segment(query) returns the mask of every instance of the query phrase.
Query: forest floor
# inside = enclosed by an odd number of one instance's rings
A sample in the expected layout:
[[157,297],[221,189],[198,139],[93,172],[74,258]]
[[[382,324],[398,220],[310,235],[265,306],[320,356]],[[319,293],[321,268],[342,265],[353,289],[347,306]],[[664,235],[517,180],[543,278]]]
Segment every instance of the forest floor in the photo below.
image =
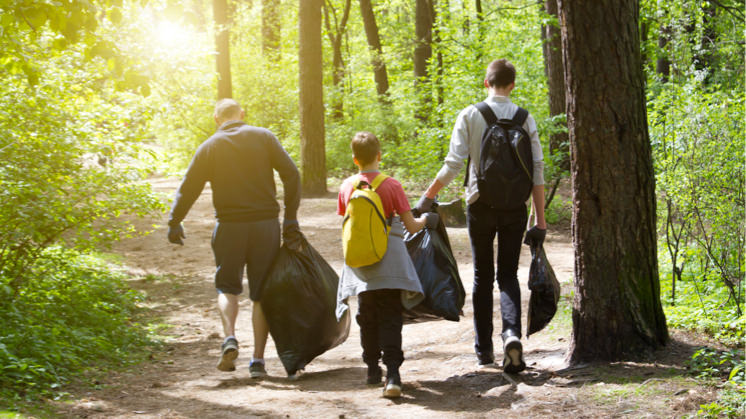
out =
[[[500,368],[477,369],[474,357],[471,296],[472,266],[469,241],[466,228],[447,228],[467,296],[463,316],[459,322],[436,321],[403,326],[403,397],[394,401],[381,397],[382,388],[365,385],[366,368],[361,359],[358,327],[353,319],[348,340],[311,361],[298,381],[288,380],[270,337],[266,351],[267,379],[250,379],[248,368],[252,347],[250,306],[244,291],[237,328],[240,350],[236,372],[220,372],[216,368],[222,336],[213,283],[214,263],[210,242],[214,222],[210,190],[206,189],[185,220],[187,238],[183,247],[169,244],[166,239],[164,218],[138,221],[138,227],[148,231],[155,224],[154,233],[122,241],[114,249],[130,273],[129,284],[146,295],[145,303],[160,323],[168,325],[161,333],[166,342],[144,362],[124,370],[99,372],[95,388],[84,386],[70,389],[71,400],[54,404],[54,412],[65,417],[108,418],[165,418],[322,417],[326,418],[393,417],[678,417],[695,414],[700,405],[716,400],[716,389],[700,385],[686,372],[686,362],[702,342],[693,336],[673,330],[669,345],[637,362],[583,365],[568,368],[565,361],[571,334],[570,304],[572,296],[573,250],[568,226],[550,229],[544,247],[564,291],[559,312],[547,328],[523,341],[528,370],[518,375],[505,375]],[[300,226],[306,237],[339,274],[342,264],[340,217],[335,214],[336,194],[323,198],[302,200],[299,215]],[[523,248],[519,272],[522,288],[524,324],[529,292],[526,284],[530,259],[527,245]],[[171,197],[178,184],[177,179],[156,179],[153,187]],[[496,359],[502,361],[499,334],[495,333]],[[496,298],[495,325],[499,331],[499,306]],[[350,309],[357,310],[353,299]]]

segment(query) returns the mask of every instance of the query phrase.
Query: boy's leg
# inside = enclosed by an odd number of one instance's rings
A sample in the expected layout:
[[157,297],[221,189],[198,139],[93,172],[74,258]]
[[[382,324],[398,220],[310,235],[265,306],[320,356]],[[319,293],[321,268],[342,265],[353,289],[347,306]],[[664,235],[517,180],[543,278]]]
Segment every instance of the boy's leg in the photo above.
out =
[[505,214],[500,217],[500,225],[498,231],[497,279],[500,290],[502,322],[502,333],[504,358],[503,365],[504,371],[508,373],[517,373],[525,369],[525,363],[523,359],[523,349],[520,341],[521,333],[521,309],[520,288],[517,273],[523,234],[526,227],[527,217],[525,209],[515,213]]
[[356,316],[356,320],[360,328],[361,346],[363,350],[362,356],[363,360],[371,370],[376,368],[381,357],[381,348],[379,342],[376,298],[377,296],[376,291],[367,291],[359,294],[357,298],[358,304],[358,311]]
[[403,319],[402,317],[401,290],[395,289],[384,289],[377,290],[378,294],[377,304],[378,314],[378,330],[379,344],[383,353],[382,359],[387,368],[387,372],[399,371],[398,370],[403,361],[402,342],[402,333]]
[[494,262],[494,241],[496,230],[494,217],[492,209],[485,205],[478,202],[467,207],[467,226],[472,248],[474,271],[473,291],[472,295],[473,301],[475,337],[475,351],[480,365],[488,365],[494,363],[493,345],[492,341],[493,325],[492,321],[493,313],[493,293],[495,273]]
[[377,299],[379,340],[383,353],[383,362],[386,366],[386,380],[383,392],[384,397],[391,398],[397,398],[401,396],[401,391],[402,387],[399,369],[403,361],[402,342],[402,337],[401,333],[403,323],[401,297],[401,290],[395,289],[383,289],[377,291],[379,299]]
[[497,271],[496,277],[500,291],[500,301],[502,320],[502,334],[509,333],[520,338],[521,334],[521,294],[517,274],[523,235],[526,228],[527,217],[525,209],[515,213],[505,214],[500,217],[498,231]]

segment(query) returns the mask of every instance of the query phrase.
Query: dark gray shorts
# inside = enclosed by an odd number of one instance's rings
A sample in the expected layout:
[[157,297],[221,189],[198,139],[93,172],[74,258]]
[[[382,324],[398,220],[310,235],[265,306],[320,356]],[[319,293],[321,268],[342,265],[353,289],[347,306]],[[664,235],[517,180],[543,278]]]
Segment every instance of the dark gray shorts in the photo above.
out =
[[264,281],[280,247],[280,226],[277,218],[253,222],[217,222],[212,237],[212,246],[216,264],[215,285],[218,292],[237,295],[242,292],[243,272],[245,266],[249,287],[249,296],[252,301],[259,301]]

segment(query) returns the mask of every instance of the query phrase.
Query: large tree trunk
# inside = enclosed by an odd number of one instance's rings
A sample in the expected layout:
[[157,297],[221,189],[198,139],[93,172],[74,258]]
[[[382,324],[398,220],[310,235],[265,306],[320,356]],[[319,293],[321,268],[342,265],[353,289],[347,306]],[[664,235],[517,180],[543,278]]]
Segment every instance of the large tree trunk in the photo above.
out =
[[280,56],[280,46],[281,34],[280,29],[279,0],[262,0],[261,4],[262,22],[262,51],[265,57],[274,62],[278,61]]
[[326,193],[325,142],[323,91],[322,43],[322,15],[321,11],[323,0],[300,0],[299,13],[299,96],[302,187],[304,196],[319,196]]
[[215,36],[217,53],[216,58],[216,64],[218,76],[218,99],[227,98],[232,98],[232,89],[230,63],[230,31],[229,24],[227,0],[213,0],[213,12],[215,27]]
[[378,27],[376,22],[371,0],[359,0],[359,3],[369,48],[372,55],[372,64],[378,97],[381,102],[388,103],[388,95],[389,84],[386,67],[382,57],[382,48],[379,35]]
[[[561,39],[560,26],[550,24],[542,27],[543,52],[545,67],[545,74],[547,78],[550,116],[554,116],[566,113],[566,105],[564,79],[564,73],[562,59],[562,44]],[[568,151],[568,135],[565,131],[564,133],[554,133],[549,138],[549,149],[552,154]],[[558,17],[557,0],[546,0],[544,3],[546,13],[552,16]],[[569,170],[569,154],[560,163],[560,167],[564,170]]]
[[637,355],[665,344],[668,334],[661,305],[657,261],[654,177],[646,117],[643,68],[641,60],[638,24],[639,4],[633,0],[599,0],[592,2],[573,0],[559,0],[567,98],[568,122],[571,146],[571,166],[574,209],[572,226],[575,251],[575,297],[573,311],[573,333],[570,351],[570,363],[598,360],[617,360]]

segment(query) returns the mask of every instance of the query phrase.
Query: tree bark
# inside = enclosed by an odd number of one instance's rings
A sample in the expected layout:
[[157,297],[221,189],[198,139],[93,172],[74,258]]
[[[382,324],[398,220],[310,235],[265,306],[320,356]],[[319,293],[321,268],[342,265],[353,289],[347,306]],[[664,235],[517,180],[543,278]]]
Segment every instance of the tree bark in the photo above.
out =
[[573,309],[573,332],[569,359],[572,364],[598,360],[617,360],[635,356],[664,345],[669,338],[661,305],[657,259],[654,178],[646,116],[643,73],[638,25],[639,3],[634,0],[599,0],[592,2],[573,0],[558,0],[562,29],[562,38],[571,156],[571,169],[574,207],[572,227],[575,250],[575,297]]
[[662,27],[658,36],[658,56],[656,62],[656,72],[663,83],[668,82],[670,74],[670,69],[671,63],[668,57],[668,53],[666,50],[670,34],[670,28],[666,27]]
[[279,8],[279,0],[262,0],[261,4],[262,22],[262,51],[265,57],[272,62],[278,62],[280,55],[280,44],[281,38]]
[[232,89],[230,63],[230,33],[227,0],[213,0],[213,12],[215,27],[215,37],[217,53],[216,56],[216,65],[218,76],[218,99],[227,98],[232,98]]
[[[333,52],[333,63],[332,78],[335,89],[338,96],[333,105],[332,117],[337,120],[342,118],[343,114],[343,101],[340,93],[342,89],[342,85],[345,73],[342,52],[342,43],[346,30],[347,23],[351,6],[351,0],[345,0],[344,8],[340,19],[337,18],[336,10],[329,0],[324,3],[324,21],[326,26],[326,30]],[[334,23],[332,26],[332,19]]]
[[322,29],[322,10],[323,0],[300,0],[299,11],[299,95],[300,129],[302,185],[304,196],[320,196],[326,193],[325,140],[323,90]]
[[416,110],[416,117],[422,121],[427,121],[431,107],[431,95],[429,89],[428,61],[432,55],[433,7],[432,0],[416,0],[415,21],[415,44],[413,56],[413,61],[415,84],[415,91],[419,100],[419,105]]
[[[550,24],[542,27],[543,52],[548,89],[549,109],[552,117],[566,113],[564,74],[562,59],[562,44],[560,27]],[[564,170],[569,170],[568,136],[567,132],[550,134],[549,143],[550,153],[555,154],[563,152],[567,153],[565,158],[560,163],[560,167]],[[558,18],[557,0],[545,0],[544,5],[547,14]]]
[[415,84],[423,80],[426,80],[428,75],[427,68],[427,62],[432,55],[432,34],[433,24],[432,5],[431,0],[416,0],[415,21],[415,31],[414,68]]
[[359,0],[360,8],[367,40],[372,57],[371,59],[378,96],[380,101],[384,103],[388,103],[388,96],[389,84],[386,67],[382,57],[382,48],[380,40],[378,28],[375,17],[371,0]]

